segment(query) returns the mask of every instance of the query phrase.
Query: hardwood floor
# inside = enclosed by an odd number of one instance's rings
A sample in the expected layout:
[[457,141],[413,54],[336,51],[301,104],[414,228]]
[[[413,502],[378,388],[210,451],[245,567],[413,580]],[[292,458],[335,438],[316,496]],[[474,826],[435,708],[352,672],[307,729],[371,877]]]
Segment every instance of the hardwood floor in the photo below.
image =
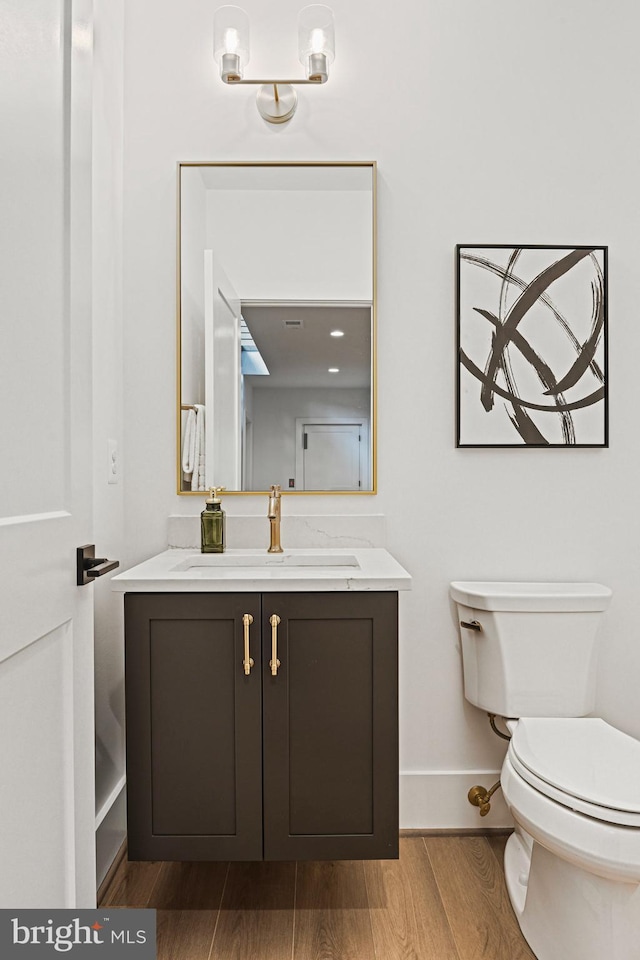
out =
[[216,863],[121,863],[100,902],[104,906],[157,908],[158,960],[536,960],[521,934],[507,897],[501,861],[506,837],[454,836],[416,837],[401,838],[398,861],[351,861]]

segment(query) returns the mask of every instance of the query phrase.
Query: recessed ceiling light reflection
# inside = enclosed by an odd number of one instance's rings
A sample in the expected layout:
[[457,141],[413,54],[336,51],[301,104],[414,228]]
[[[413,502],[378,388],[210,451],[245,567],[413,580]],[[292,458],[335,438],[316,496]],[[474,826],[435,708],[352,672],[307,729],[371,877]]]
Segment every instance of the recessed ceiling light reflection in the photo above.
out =
[[344,331],[336,329],[336,330],[331,331],[330,335],[333,337],[340,337],[344,336]]
[[328,368],[328,372],[334,374],[339,373],[339,368],[331,367],[333,368]]

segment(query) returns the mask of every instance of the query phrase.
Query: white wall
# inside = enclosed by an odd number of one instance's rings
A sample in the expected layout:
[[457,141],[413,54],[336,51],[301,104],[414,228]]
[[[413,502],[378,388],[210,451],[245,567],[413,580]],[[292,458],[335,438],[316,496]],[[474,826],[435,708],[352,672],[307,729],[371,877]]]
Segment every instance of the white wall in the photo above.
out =
[[[181,258],[181,321],[183,334],[181,338],[182,350],[182,396],[187,404],[204,403],[205,394],[204,329],[204,251],[206,247],[206,191],[199,171],[196,167],[184,177],[181,195],[181,221],[183,225],[180,242]],[[186,418],[183,413],[183,425]]]
[[[122,369],[122,202],[123,64],[123,0],[94,0],[93,171],[93,331],[94,533],[97,555],[126,561],[124,526],[124,484],[126,477],[124,454]],[[107,577],[94,583],[95,623],[96,803],[97,821],[97,880],[99,885],[126,833],[123,787],[125,774],[122,601],[120,595],[111,593]],[[116,440],[120,482],[108,485],[108,440]]]
[[[212,190],[207,192],[207,230],[209,245],[216,250],[242,300],[361,300],[367,302],[372,299],[371,193],[364,190],[274,190]],[[366,169],[360,172],[371,181],[370,171]]]
[[[338,53],[328,85],[300,91],[298,113],[288,125],[269,126],[257,115],[252,87],[228,88],[218,80],[211,58],[212,5],[202,0],[128,0],[126,7],[126,72],[124,184],[126,513],[129,558],[136,561],[165,548],[167,515],[201,510],[200,499],[175,497],[175,162],[179,159],[377,159],[378,165],[378,496],[285,498],[284,513],[385,513],[389,548],[414,576],[413,593],[401,596],[401,767],[413,798],[404,825],[480,824],[460,790],[451,788],[469,771],[497,770],[505,747],[490,733],[485,716],[462,700],[459,642],[447,589],[451,578],[568,578],[600,580],[615,589],[613,605],[604,625],[598,708],[606,718],[640,737],[640,651],[635,622],[638,545],[637,475],[640,468],[640,433],[635,422],[640,396],[635,357],[640,349],[637,190],[639,60],[636,54],[640,9],[628,0],[604,6],[595,0],[539,0],[534,5],[504,0],[401,0],[392,7],[360,0],[334,0]],[[589,243],[609,245],[611,449],[607,450],[455,450],[455,378],[454,245],[482,243]],[[252,20],[253,53],[247,76],[299,73],[294,41],[299,0],[244,1]],[[266,505],[260,497],[225,497],[227,512],[262,514]]]

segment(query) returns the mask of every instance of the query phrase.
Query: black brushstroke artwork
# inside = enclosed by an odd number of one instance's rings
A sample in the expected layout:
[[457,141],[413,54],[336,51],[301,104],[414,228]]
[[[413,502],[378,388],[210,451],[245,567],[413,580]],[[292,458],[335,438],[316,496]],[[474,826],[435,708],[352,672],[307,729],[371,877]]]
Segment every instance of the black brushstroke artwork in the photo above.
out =
[[[607,446],[606,321],[606,247],[476,246],[458,245],[458,446]],[[517,384],[527,382],[523,392]]]

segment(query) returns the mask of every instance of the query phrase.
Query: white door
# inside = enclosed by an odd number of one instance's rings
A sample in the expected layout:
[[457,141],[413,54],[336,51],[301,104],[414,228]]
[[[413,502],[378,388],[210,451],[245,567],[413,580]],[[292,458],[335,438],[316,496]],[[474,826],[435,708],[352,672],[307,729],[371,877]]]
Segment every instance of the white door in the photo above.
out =
[[303,466],[304,490],[356,491],[361,489],[361,446],[362,424],[356,423],[307,423],[304,427],[302,450]]
[[205,411],[206,456],[205,471],[207,486],[223,486],[230,490],[241,490],[242,448],[242,398],[240,301],[218,258],[209,250],[205,250]]
[[0,0],[0,100],[2,111],[0,254],[1,321],[0,330],[0,635],[0,908],[90,907],[95,904],[95,846],[93,712],[93,586],[76,587],[76,547],[91,539],[90,194],[91,0]]

